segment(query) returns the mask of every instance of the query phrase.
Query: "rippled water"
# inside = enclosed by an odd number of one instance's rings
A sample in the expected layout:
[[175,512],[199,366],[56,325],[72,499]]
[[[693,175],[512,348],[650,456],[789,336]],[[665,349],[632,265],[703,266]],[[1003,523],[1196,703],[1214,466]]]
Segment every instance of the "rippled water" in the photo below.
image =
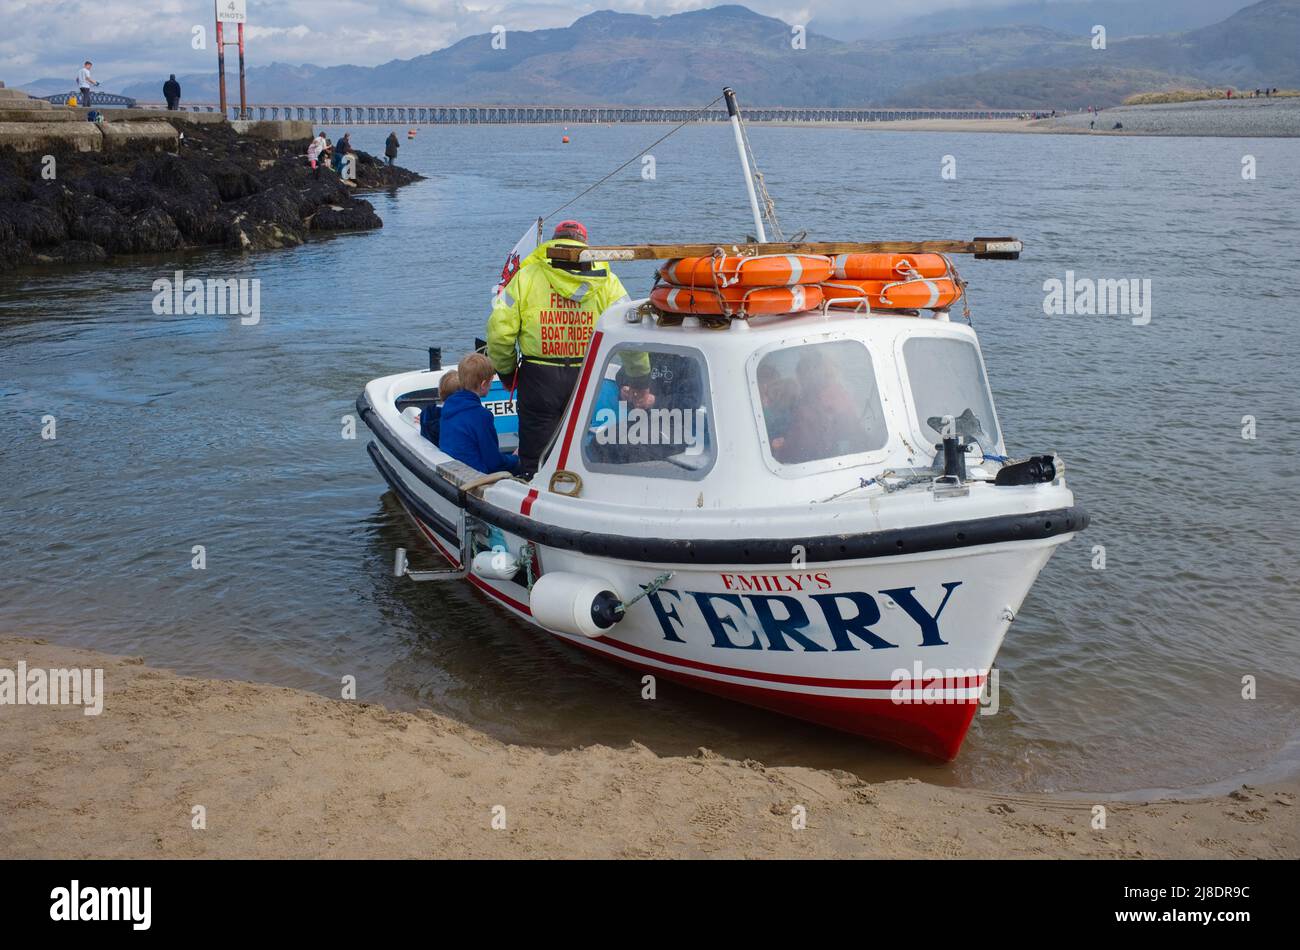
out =
[[[873,778],[910,775],[959,784],[1098,791],[1190,786],[1264,768],[1293,769],[1300,693],[1298,551],[1297,241],[1296,140],[1147,139],[753,128],[751,136],[787,233],[806,227],[814,238],[930,238],[1017,234],[1030,250],[1019,263],[966,263],[963,268],[1008,445],[1013,454],[1058,449],[1094,526],[1055,556],[1029,596],[1000,656],[1001,712],[978,719],[957,763],[941,766],[662,683],[657,703],[640,701],[637,674],[585,658],[510,618],[462,585],[414,585],[391,578],[391,549],[423,547],[366,458],[363,439],[341,439],[341,421],[367,379],[423,364],[429,344],[457,354],[481,331],[500,258],[535,214],[548,212],[665,130],[647,126],[574,128],[565,147],[558,126],[422,129],[400,158],[430,180],[373,199],[386,228],[243,258],[216,251],[0,278],[0,469],[5,515],[0,544],[0,631],[138,654],[186,673],[257,679],[336,695],[341,676],[356,675],[361,698],[439,710],[508,740],[556,747],[637,740],[664,754],[705,746],[745,759],[847,768]],[[655,179],[643,180],[639,162],[565,212],[587,222],[596,241],[742,238],[750,224],[726,129],[688,128],[655,149]],[[189,276],[260,277],[262,321],[253,327],[225,317],[153,315],[151,282],[181,267]],[[1121,317],[1043,316],[1044,279],[1080,276],[1151,278],[1155,312],[1148,327]],[[648,289],[650,267],[618,268],[634,294]],[[358,146],[378,152],[387,128],[355,133]],[[58,417],[58,440],[39,439],[45,413]],[[1256,156],[1259,179],[1241,179],[1242,155]],[[194,544],[207,547],[207,571],[189,567]],[[940,180],[942,156],[956,157],[958,179]],[[1242,699],[1242,676],[1257,678],[1258,699]],[[1257,418],[1258,439],[1241,438],[1244,415]],[[1106,570],[1093,570],[1093,545],[1105,545]]]

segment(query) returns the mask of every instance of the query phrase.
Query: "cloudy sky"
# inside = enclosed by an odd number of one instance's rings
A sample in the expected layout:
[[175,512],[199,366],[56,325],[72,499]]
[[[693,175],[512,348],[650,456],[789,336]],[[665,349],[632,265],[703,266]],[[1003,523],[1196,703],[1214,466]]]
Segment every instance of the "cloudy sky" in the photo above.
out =
[[[658,15],[716,5],[723,0],[577,0],[571,2],[471,0],[248,0],[250,63],[270,62],[371,65],[426,53],[501,23],[511,30],[565,26],[583,14],[601,9]],[[213,0],[0,0],[0,79],[14,86],[48,77],[71,80],[83,59],[94,60],[96,76],[108,89],[132,79],[211,70],[214,66]],[[1007,6],[1012,0],[813,0],[743,0],[748,7],[791,23],[835,24],[835,32],[861,37],[882,23],[953,7],[969,8]],[[206,49],[192,49],[195,25],[207,30]],[[1226,9],[1243,6],[1242,0],[1195,0],[1200,4],[1221,2]]]

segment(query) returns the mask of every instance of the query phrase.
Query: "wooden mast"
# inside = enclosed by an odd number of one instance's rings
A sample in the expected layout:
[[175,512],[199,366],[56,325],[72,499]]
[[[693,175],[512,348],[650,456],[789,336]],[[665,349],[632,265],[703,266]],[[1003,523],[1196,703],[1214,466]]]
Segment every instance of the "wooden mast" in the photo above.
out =
[[727,256],[748,256],[785,254],[833,255],[855,253],[919,253],[972,254],[976,259],[1017,260],[1023,249],[1022,241],[1011,237],[978,237],[969,241],[947,240],[919,241],[736,243],[631,244],[580,247],[571,245],[558,245],[547,249],[550,260],[580,263],[602,261],[662,260],[690,257],[707,257],[719,252]]

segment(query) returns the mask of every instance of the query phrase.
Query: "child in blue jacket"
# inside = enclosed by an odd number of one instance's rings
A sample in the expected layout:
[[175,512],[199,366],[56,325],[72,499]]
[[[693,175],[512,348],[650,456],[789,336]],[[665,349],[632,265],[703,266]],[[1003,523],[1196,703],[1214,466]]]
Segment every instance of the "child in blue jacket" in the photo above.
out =
[[461,388],[450,395],[441,407],[438,445],[447,454],[479,471],[486,473],[518,471],[518,455],[501,453],[491,412],[480,401],[488,393],[495,371],[487,356],[473,352],[461,360],[457,369]]

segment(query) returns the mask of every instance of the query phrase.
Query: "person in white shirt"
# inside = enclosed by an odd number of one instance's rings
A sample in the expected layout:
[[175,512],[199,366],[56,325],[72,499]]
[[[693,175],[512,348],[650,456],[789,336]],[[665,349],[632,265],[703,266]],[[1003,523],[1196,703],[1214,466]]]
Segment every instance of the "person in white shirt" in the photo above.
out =
[[90,87],[99,85],[99,83],[91,77],[92,61],[86,61],[78,74],[77,81],[82,107],[90,107]]

